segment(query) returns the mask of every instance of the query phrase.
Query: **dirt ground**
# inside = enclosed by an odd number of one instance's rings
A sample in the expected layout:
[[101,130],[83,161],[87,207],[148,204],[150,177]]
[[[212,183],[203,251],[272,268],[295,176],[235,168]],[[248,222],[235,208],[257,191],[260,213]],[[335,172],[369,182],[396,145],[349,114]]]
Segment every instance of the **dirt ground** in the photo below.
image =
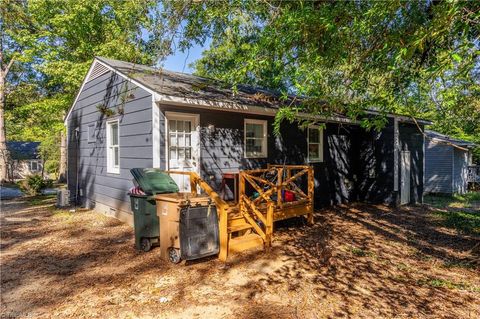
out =
[[477,233],[464,234],[442,226],[431,215],[431,208],[419,207],[396,209],[356,204],[317,211],[315,226],[305,226],[302,220],[294,220],[276,226],[274,247],[270,252],[256,251],[238,255],[225,265],[214,258],[178,266],[160,260],[158,248],[147,253],[135,252],[132,229],[115,219],[91,212],[70,213],[54,210],[51,200],[4,200],[1,215],[1,318],[92,318],[277,318],[480,318],[480,237]]

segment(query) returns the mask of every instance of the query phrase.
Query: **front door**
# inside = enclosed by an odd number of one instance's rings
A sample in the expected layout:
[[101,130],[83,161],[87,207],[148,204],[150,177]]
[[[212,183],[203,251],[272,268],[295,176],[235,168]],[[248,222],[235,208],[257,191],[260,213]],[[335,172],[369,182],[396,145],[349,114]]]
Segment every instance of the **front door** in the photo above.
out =
[[410,187],[411,165],[411,159],[410,152],[408,151],[402,151],[401,154],[401,200],[400,198],[401,205],[409,204],[410,202]]
[[[190,114],[166,112],[167,124],[166,134],[167,148],[167,158],[168,170],[175,171],[186,171],[199,173],[200,146],[199,133],[199,116],[194,114]],[[190,181],[188,176],[182,175],[172,174],[172,177],[179,187],[180,192],[190,192]]]

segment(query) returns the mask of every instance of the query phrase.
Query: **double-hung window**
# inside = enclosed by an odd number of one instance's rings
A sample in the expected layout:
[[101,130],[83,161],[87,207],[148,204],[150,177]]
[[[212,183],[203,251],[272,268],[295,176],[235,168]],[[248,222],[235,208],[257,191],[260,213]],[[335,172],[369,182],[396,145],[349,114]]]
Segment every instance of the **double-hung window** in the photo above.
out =
[[120,174],[120,165],[119,142],[119,124],[118,120],[114,121],[107,122],[107,170],[108,173],[113,173]]
[[267,157],[267,120],[244,119],[244,134],[245,156],[247,158],[263,158]]
[[308,150],[308,162],[323,162],[323,128],[316,126],[309,126],[307,134]]
[[35,160],[31,160],[29,164],[30,164],[30,170],[31,172],[35,172],[40,171],[40,168],[39,161]]

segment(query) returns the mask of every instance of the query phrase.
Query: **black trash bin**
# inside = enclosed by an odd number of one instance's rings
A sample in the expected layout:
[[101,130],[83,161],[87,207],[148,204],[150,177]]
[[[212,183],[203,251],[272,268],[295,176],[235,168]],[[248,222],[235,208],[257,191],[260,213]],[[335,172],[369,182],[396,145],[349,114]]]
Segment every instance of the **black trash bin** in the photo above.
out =
[[134,217],[135,246],[138,250],[149,251],[153,245],[159,245],[159,219],[156,212],[156,202],[153,198],[155,194],[175,193],[179,190],[177,185],[169,175],[159,169],[151,168],[134,168],[130,170],[136,182],[145,194],[145,195],[134,194],[130,193],[131,207]]

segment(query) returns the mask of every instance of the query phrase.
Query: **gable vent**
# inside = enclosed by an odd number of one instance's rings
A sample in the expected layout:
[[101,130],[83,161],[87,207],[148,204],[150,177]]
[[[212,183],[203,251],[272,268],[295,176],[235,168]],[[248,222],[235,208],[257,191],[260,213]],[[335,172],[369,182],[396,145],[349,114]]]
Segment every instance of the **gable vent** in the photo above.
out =
[[87,80],[87,82],[92,80],[110,71],[109,70],[106,66],[105,66],[97,62],[96,62]]

